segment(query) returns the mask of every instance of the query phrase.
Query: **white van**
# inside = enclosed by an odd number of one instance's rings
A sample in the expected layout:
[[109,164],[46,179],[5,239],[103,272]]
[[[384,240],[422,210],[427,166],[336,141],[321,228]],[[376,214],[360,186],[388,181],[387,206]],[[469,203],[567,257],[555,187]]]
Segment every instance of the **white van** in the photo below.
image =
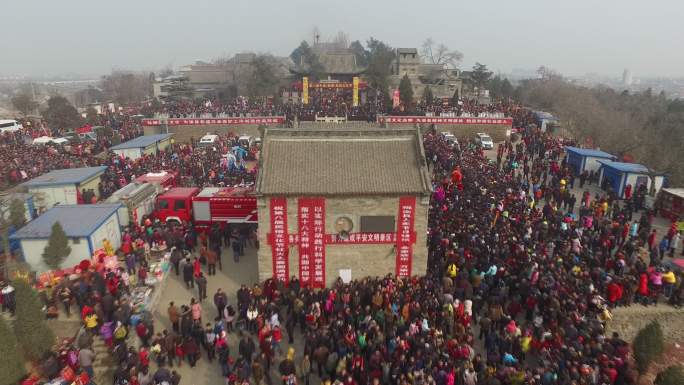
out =
[[20,130],[24,127],[15,120],[0,120],[0,133],[11,132],[15,132]]
[[205,146],[212,146],[218,143],[219,137],[218,135],[212,134],[207,134],[201,138],[198,144],[198,146],[204,147]]
[[247,135],[243,135],[238,138],[238,144],[243,147],[247,148],[251,148],[253,146],[254,142],[254,137],[249,136]]

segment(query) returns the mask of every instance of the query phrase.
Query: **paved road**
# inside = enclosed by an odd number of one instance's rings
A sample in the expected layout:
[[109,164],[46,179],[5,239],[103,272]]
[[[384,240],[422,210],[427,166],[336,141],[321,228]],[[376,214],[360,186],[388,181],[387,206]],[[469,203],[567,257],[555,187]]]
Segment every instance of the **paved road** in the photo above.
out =
[[[236,293],[242,283],[251,286],[258,281],[256,254],[256,248],[247,248],[244,256],[238,264],[233,261],[232,250],[228,249],[222,252],[223,269],[214,276],[208,276],[207,298],[202,302],[203,320],[211,320],[212,324],[217,311],[213,304],[213,295],[219,287],[228,295],[229,303],[236,307]],[[181,279],[171,272],[165,285],[157,308],[154,313],[155,319],[155,331],[160,331],[164,329],[171,329],[166,310],[170,301],[174,301],[178,306],[189,303],[192,297],[198,298],[197,289],[187,289]],[[185,362],[181,368],[174,367],[182,377],[182,384],[187,385],[223,384],[224,380],[221,375],[220,368],[216,361],[209,363],[203,350],[202,357],[194,369]],[[238,347],[238,335],[232,332],[229,336],[229,345],[231,357],[236,358]],[[303,343],[300,334],[296,330],[295,344],[296,360],[297,364],[303,351]],[[279,383],[276,368],[285,355],[276,355],[272,369],[272,376],[274,383]],[[283,329],[283,338],[281,345],[284,354],[288,350],[287,336]],[[313,375],[311,384],[318,384],[319,380]],[[258,351],[258,342],[255,335],[254,339]]]

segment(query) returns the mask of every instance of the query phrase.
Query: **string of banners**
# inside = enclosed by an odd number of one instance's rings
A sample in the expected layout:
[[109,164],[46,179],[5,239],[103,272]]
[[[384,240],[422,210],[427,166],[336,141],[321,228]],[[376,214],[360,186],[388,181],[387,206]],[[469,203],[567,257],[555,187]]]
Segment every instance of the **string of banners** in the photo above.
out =
[[285,116],[269,116],[267,117],[243,117],[221,118],[179,118],[162,120],[160,119],[143,119],[141,123],[144,126],[156,126],[164,124],[171,126],[194,125],[231,125],[254,124],[280,124],[285,122]]
[[414,123],[437,124],[474,124],[501,125],[512,126],[513,120],[512,118],[496,118],[474,117],[446,117],[442,116],[438,117],[418,116],[378,116],[377,119],[378,123]]

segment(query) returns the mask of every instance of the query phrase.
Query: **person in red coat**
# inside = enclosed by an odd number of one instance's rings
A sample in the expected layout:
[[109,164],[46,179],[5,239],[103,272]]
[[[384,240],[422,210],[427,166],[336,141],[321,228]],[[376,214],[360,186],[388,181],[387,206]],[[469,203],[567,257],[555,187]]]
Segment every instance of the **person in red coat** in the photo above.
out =
[[622,285],[614,281],[607,286],[608,299],[611,304],[611,306],[615,306],[618,301],[620,301],[623,295],[623,290]]
[[645,273],[641,273],[639,278],[639,282],[638,293],[641,298],[643,304],[647,303],[648,295],[649,295],[648,282],[648,275]]
[[199,277],[201,271],[201,267],[200,262],[198,258],[194,258],[193,265],[193,273],[194,277]]
[[655,244],[656,238],[656,231],[654,228],[651,233],[648,236],[647,240],[648,244],[648,248],[649,252],[652,251],[653,248]]

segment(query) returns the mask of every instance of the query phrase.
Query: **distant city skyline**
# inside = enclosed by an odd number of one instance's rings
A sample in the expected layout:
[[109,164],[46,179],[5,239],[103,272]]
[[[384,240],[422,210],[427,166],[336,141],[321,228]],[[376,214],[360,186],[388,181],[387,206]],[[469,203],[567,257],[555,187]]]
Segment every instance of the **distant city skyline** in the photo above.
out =
[[3,5],[3,25],[6,32],[0,42],[0,76],[17,75],[39,76],[65,74],[103,75],[114,69],[141,70],[157,70],[168,67],[174,68],[200,60],[209,60],[243,51],[266,52],[285,57],[303,40],[311,40],[314,25],[319,27],[323,41],[344,30],[350,39],[364,42],[372,36],[396,47],[418,47],[428,37],[464,53],[461,69],[470,69],[475,62],[485,63],[494,72],[510,73],[514,68],[535,68],[544,64],[570,77],[592,73],[620,77],[624,68],[629,68],[635,77],[684,77],[684,54],[677,36],[684,36],[684,24],[679,20],[684,11],[684,2],[664,0],[653,6],[633,0],[625,0],[619,3],[582,0],[571,2],[551,2],[540,0],[488,3],[429,1],[418,2],[379,0],[373,2],[354,0],[339,3],[328,0],[294,0],[287,2],[272,0],[237,0],[230,2],[200,0],[190,3],[177,0],[119,1],[106,7],[83,0],[72,0],[68,2],[10,2]]

